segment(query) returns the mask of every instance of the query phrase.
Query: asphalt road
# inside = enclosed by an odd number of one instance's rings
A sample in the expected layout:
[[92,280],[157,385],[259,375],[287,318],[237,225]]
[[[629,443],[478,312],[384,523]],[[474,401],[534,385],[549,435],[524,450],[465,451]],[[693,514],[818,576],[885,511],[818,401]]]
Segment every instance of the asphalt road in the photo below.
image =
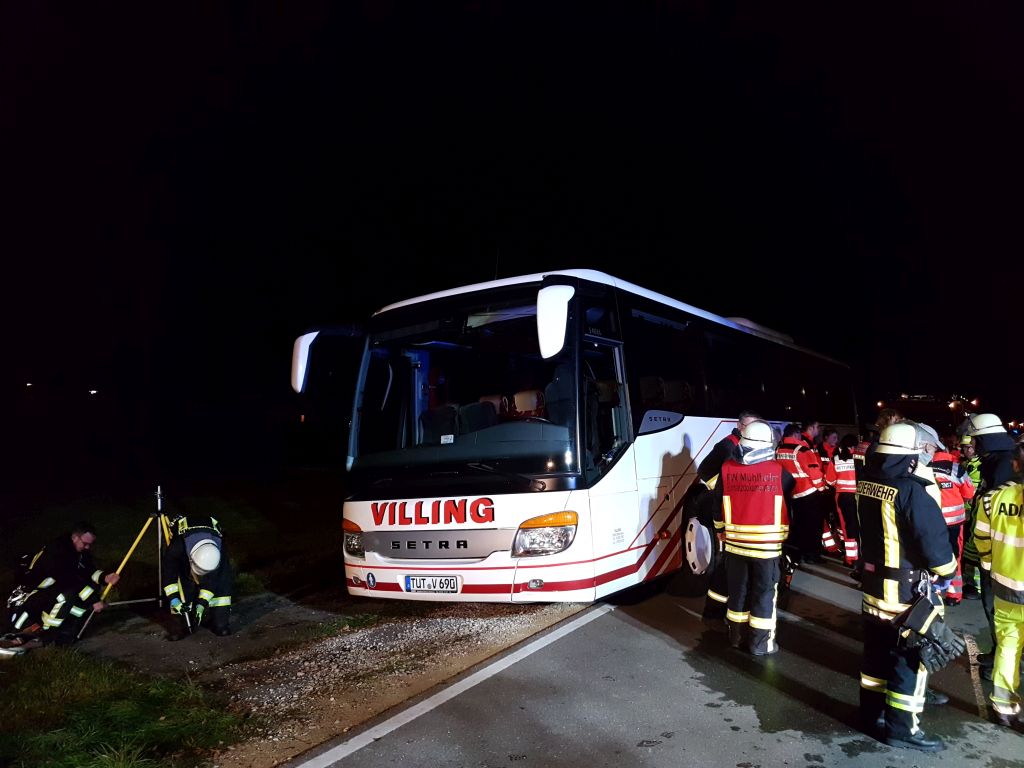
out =
[[[760,660],[730,648],[723,635],[705,630],[698,617],[703,600],[672,594],[672,587],[644,599],[600,604],[436,690],[289,764],[295,768],[414,766],[482,768],[501,766],[738,766],[989,766],[993,768],[1023,764],[1024,736],[987,722],[987,696],[991,684],[981,681],[968,656],[934,676],[929,685],[950,695],[950,704],[925,710],[923,728],[947,738],[947,751],[935,755],[892,748],[861,732],[857,726],[860,644],[859,593],[840,565],[828,563],[797,572],[786,608],[780,612],[780,654]],[[988,648],[979,601],[948,610],[950,623]]]

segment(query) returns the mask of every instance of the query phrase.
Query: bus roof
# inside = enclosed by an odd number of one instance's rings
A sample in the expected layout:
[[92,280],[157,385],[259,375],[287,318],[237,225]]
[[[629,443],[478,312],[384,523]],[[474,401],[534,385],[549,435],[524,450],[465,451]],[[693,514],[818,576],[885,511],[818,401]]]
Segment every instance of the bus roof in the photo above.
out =
[[415,297],[390,304],[377,311],[376,315],[395,309],[433,300],[490,289],[543,281],[547,276],[560,275],[574,277],[597,283],[605,284],[700,317],[720,325],[726,326],[748,334],[760,337],[841,365],[847,365],[815,351],[798,346],[787,336],[749,321],[739,322],[696,307],[597,270],[585,269],[550,270],[549,271],[499,279],[467,285]]

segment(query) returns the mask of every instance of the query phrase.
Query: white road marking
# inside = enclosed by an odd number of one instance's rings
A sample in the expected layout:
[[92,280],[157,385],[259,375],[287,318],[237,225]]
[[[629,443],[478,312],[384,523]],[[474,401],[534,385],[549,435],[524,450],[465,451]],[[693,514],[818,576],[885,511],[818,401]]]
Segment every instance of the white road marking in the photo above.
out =
[[600,605],[588,611],[581,616],[485,667],[438,693],[358,735],[318,755],[289,764],[294,768],[328,768],[348,756],[441,705],[489,678],[614,609],[612,605]]

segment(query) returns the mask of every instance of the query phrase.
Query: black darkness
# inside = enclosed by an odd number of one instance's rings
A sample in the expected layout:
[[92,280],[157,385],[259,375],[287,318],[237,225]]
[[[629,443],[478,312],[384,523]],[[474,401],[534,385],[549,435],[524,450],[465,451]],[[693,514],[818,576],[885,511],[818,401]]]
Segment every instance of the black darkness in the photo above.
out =
[[294,417],[288,378],[292,338],[312,324],[358,320],[390,301],[458,284],[553,268],[594,267],[725,315],[747,316],[854,366],[864,410],[886,391],[964,392],[1007,418],[1024,417],[1017,390],[1024,116],[1018,9],[921,3],[889,8],[699,2],[543,3],[499,2],[220,3],[193,14],[172,6],[66,7],[11,3],[0,15],[0,248],[4,256],[2,393],[13,466],[59,475],[90,451],[150,476],[174,455],[210,465],[272,442],[249,439]]

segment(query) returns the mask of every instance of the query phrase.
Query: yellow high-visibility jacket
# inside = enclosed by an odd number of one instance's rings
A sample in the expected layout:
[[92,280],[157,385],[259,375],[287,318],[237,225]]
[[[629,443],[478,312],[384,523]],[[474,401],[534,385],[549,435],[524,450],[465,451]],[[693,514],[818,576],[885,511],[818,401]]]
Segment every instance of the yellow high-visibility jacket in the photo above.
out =
[[990,571],[994,596],[1015,604],[1024,604],[1024,501],[1024,482],[1019,477],[997,487],[983,496],[981,502],[976,508],[974,539],[981,561],[982,568]]

